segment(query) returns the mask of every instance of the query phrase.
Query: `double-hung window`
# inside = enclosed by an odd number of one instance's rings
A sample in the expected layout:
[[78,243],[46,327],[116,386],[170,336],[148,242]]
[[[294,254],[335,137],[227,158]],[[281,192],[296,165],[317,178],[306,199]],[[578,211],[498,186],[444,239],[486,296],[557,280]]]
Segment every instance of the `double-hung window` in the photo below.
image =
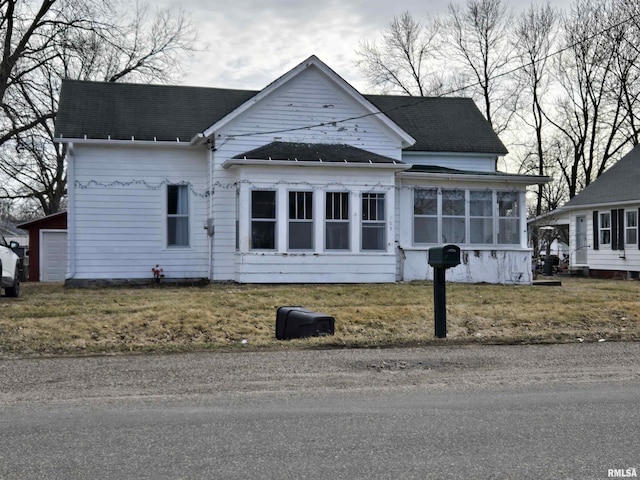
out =
[[470,211],[470,242],[473,244],[491,244],[495,241],[493,233],[494,229],[494,212],[493,191],[469,191]]
[[516,192],[497,192],[498,216],[498,244],[520,244],[519,227],[520,221],[519,204],[518,199],[520,195]]
[[628,245],[638,245],[638,210],[627,210],[625,213],[626,222],[625,229],[625,243]]
[[255,190],[251,192],[251,249],[264,250],[275,250],[276,246],[276,191],[270,190]]
[[386,233],[385,210],[385,193],[362,193],[362,230],[361,234],[362,238],[362,251],[381,250],[386,250]]
[[313,192],[308,192],[291,191],[289,194],[289,250],[313,250],[314,246],[313,198]]
[[610,212],[605,212],[600,214],[599,223],[599,245],[611,245],[611,216]]
[[167,186],[167,245],[171,247],[184,247],[189,246],[189,198],[188,185],[179,184],[179,185],[172,184]]
[[465,243],[465,190],[442,190],[442,237],[443,243]]
[[350,250],[350,232],[349,209],[349,192],[326,192],[325,199],[325,250]]
[[437,189],[414,189],[414,214],[413,241],[415,244],[430,243],[438,243],[438,231],[437,227],[438,221],[438,212]]

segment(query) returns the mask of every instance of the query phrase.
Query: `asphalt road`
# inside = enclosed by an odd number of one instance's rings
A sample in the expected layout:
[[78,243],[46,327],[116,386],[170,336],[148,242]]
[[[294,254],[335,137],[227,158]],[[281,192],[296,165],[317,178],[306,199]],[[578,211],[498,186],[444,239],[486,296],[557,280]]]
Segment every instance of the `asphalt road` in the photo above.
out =
[[429,347],[414,349],[324,351],[0,360],[0,479],[211,479],[470,479],[611,479],[609,469],[640,475],[640,344],[605,343],[550,346],[515,346]]

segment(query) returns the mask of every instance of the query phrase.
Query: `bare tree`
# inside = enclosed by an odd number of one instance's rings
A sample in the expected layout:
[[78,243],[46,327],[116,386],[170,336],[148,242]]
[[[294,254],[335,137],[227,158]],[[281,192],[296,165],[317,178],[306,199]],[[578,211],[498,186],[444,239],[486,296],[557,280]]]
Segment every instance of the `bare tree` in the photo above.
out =
[[618,156],[630,139],[620,136],[621,128],[627,119],[620,85],[615,76],[616,54],[619,45],[603,34],[612,27],[611,2],[607,0],[578,0],[563,25],[563,44],[562,54],[556,57],[556,69],[558,81],[562,89],[562,96],[556,104],[555,115],[546,117],[558,129],[563,139],[559,141],[568,146],[566,158],[560,158],[559,168],[567,184],[569,199],[574,196],[604,171]]
[[447,37],[454,56],[469,79],[473,90],[478,92],[484,114],[496,133],[500,134],[508,128],[509,121],[517,110],[517,88],[510,84],[509,73],[513,65],[512,17],[503,0],[467,0],[465,8],[449,3],[449,18],[445,21]]
[[[549,58],[554,41],[555,29],[558,17],[556,11],[548,4],[544,6],[536,6],[532,5],[524,12],[519,17],[515,27],[515,32],[520,69],[517,70],[523,90],[528,97],[528,115],[523,116],[524,123],[533,130],[535,143],[533,149],[527,151],[526,155],[521,167],[529,171],[533,170],[537,175],[546,175],[548,160],[546,159],[544,102],[543,97],[547,93],[550,81]],[[543,213],[544,190],[550,185],[538,185],[535,212],[535,217]],[[546,205],[545,210],[548,210],[550,205]]]
[[130,5],[107,0],[80,1],[72,0],[43,0],[33,19],[33,2],[1,1],[0,34],[5,46],[0,69],[0,90],[3,114],[0,118],[0,177],[4,178],[0,192],[0,198],[22,199],[24,208],[37,209],[46,214],[54,213],[64,206],[66,187],[65,152],[53,146],[53,120],[57,111],[57,101],[62,78],[74,78],[89,80],[116,81],[125,79],[147,82],[163,82],[175,79],[179,74],[179,56],[190,50],[195,37],[195,31],[182,11],[169,10],[153,12],[146,3],[136,3],[133,15],[129,14]]
[[441,83],[432,64],[438,49],[438,23],[428,18],[426,24],[418,22],[408,11],[393,19],[382,33],[382,41],[374,42],[364,40],[356,51],[357,59],[356,64],[368,80],[371,85],[385,90],[398,91],[403,94],[424,96],[433,93]]

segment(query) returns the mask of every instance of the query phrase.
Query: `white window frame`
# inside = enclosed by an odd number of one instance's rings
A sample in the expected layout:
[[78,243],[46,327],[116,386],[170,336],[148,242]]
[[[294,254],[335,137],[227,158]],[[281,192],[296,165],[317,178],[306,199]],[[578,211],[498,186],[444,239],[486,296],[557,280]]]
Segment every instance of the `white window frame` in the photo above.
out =
[[638,245],[638,210],[625,210],[625,245]]
[[[314,192],[307,190],[290,190],[288,193],[288,250],[293,251],[315,251],[315,233],[314,210]],[[310,229],[309,235],[310,239],[310,246],[292,247],[292,234],[296,225],[303,225]]]
[[[520,221],[521,217],[520,208],[521,197],[519,192],[513,191],[496,190],[496,195],[495,202],[497,210],[498,226],[496,234],[496,242],[500,245],[520,245]],[[511,211],[512,213],[508,215],[501,215],[500,208],[500,195],[515,195],[515,206]],[[511,241],[511,242],[504,241],[504,237],[505,233],[502,228],[507,221],[510,224],[514,224],[513,230],[517,238],[515,242]]]
[[[190,205],[189,184],[167,184],[166,193],[166,200],[165,204],[166,208],[166,244],[167,248],[186,248],[190,247],[191,234],[190,233]],[[178,238],[180,235],[178,224],[180,220],[186,220],[186,226],[184,232],[186,235],[186,240],[179,240]],[[172,213],[173,207],[170,203],[172,195],[170,189],[176,189],[177,195],[175,209],[176,211]],[[171,233],[172,225],[174,231]]]
[[[387,232],[386,209],[387,197],[385,193],[377,192],[364,192],[360,194],[361,206],[361,226],[360,230],[361,236],[360,244],[362,252],[386,252],[387,248]],[[382,240],[377,248],[365,248],[365,239],[370,237],[365,234],[365,230],[373,230],[374,228],[377,233],[382,233]],[[382,205],[381,212],[379,206]],[[371,208],[372,204],[376,207]]]
[[[276,251],[278,248],[278,226],[277,222],[278,212],[278,191],[275,189],[254,189],[250,191],[249,199],[250,209],[250,250],[255,251]],[[254,223],[268,223],[273,224],[273,247],[266,248],[262,247],[254,247]],[[254,217],[254,193],[264,193],[268,192],[273,194],[273,217]]]
[[[437,244],[440,237],[439,224],[440,223],[439,218],[439,189],[435,187],[417,187],[413,189],[412,205],[413,209],[412,224],[413,229],[412,236],[412,241],[414,245],[420,245]],[[416,204],[418,192],[425,192],[428,191],[435,193],[435,213],[416,213]],[[431,220],[435,225],[435,242],[423,241],[419,241],[422,239],[417,239],[418,230],[416,227],[416,223],[421,220],[424,220],[428,222]]]
[[611,212],[599,212],[598,230],[599,246],[607,245],[611,246]]
[[[326,191],[324,197],[325,202],[324,207],[324,217],[325,221],[324,230],[324,243],[326,251],[351,251],[351,196],[349,191]],[[346,224],[347,236],[347,242],[345,247],[341,246],[334,248],[329,248],[329,237],[328,230],[330,225],[342,225],[342,229]],[[336,199],[339,199],[340,204],[336,210],[335,206]],[[344,204],[346,198],[346,214]],[[331,202],[328,201],[331,196]]]

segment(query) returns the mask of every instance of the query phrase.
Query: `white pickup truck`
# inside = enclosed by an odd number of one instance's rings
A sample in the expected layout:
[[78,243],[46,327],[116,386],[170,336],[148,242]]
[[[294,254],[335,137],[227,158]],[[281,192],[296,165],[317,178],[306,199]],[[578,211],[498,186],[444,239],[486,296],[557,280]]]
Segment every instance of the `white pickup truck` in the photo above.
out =
[[7,297],[18,297],[19,295],[20,284],[19,275],[19,256],[12,250],[19,246],[18,242],[13,242],[7,243],[4,237],[0,234],[0,270],[1,274],[0,279],[0,294],[3,287]]

